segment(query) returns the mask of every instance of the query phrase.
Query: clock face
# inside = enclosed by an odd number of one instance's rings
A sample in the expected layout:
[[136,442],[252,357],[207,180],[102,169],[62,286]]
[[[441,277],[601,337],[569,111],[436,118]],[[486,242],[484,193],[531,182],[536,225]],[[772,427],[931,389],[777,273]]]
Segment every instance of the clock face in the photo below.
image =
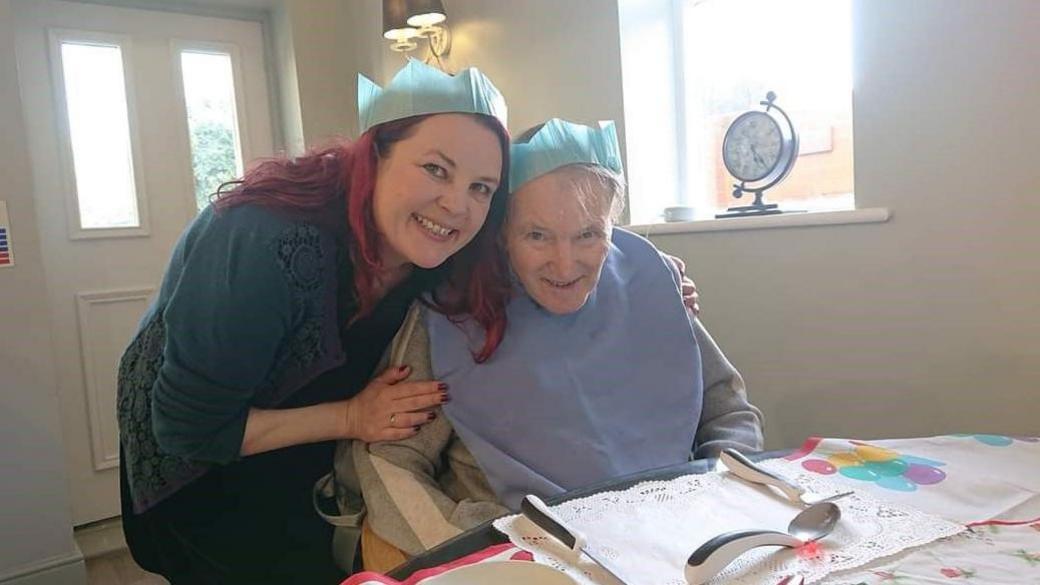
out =
[[781,130],[777,122],[765,112],[749,112],[738,117],[727,131],[724,142],[723,159],[728,170],[736,178],[743,181],[757,181],[767,176],[780,162],[783,140]]

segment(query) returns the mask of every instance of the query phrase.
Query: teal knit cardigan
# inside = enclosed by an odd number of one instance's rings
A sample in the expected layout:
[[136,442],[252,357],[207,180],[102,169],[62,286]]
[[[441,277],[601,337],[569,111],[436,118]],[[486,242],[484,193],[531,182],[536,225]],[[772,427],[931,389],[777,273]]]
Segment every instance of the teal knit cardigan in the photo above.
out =
[[243,205],[215,212],[212,207],[202,212],[177,243],[156,299],[147,310],[119,365],[117,403],[121,445],[135,511],[144,511],[203,474],[213,465],[237,461],[250,407],[272,408],[317,376],[342,364],[345,359],[338,331],[344,308],[338,306],[343,263],[349,262],[342,233],[318,223],[298,220],[259,206]]

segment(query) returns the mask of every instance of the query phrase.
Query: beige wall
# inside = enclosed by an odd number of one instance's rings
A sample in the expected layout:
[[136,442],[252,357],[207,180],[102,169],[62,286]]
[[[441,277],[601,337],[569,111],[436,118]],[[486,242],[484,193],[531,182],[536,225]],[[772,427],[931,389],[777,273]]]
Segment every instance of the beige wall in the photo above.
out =
[[288,0],[276,4],[273,10],[272,26],[279,83],[279,94],[283,112],[282,129],[286,139],[287,150],[297,153],[305,146],[314,146],[336,137],[353,137],[357,135],[356,78],[359,71],[374,78],[380,76],[385,49],[381,41],[381,8],[379,2],[364,0]]
[[273,63],[268,65],[276,71],[274,93],[279,105],[279,115],[275,125],[280,128],[282,139],[281,149],[293,155],[298,155],[304,151],[306,142],[304,137],[298,75],[296,67],[293,28],[289,9],[283,4],[279,4],[272,10],[269,29],[271,33],[270,46]]
[[[455,70],[475,65],[490,76],[509,101],[509,128],[516,134],[552,115],[578,120],[616,119],[621,126],[623,119],[617,9],[616,0],[525,0],[517,3],[494,0],[449,0],[446,4],[453,38],[452,51],[445,64]],[[360,71],[382,85],[405,63],[405,55],[390,51],[381,34],[380,3],[374,0],[296,0],[284,3],[287,16],[280,28],[291,31],[305,138],[309,144],[334,132],[352,136],[356,133],[356,75]],[[422,59],[426,55],[416,50],[409,55]]]
[[[583,121],[615,118],[621,127],[623,120],[618,33],[617,2],[608,0],[532,0],[512,1],[490,0],[446,0],[445,5],[452,34],[452,50],[446,65],[456,70],[471,66],[478,67],[489,76],[508,99],[510,131],[517,134],[548,117],[557,116]],[[383,51],[383,80],[388,79],[403,63],[401,55]]]
[[704,294],[705,321],[749,379],[755,399],[768,413],[770,445],[793,445],[807,434],[859,437],[921,435],[959,431],[1040,433],[1035,405],[1040,397],[1040,244],[1036,229],[1040,175],[1035,137],[1040,131],[1035,99],[1040,93],[1040,49],[1033,30],[1040,19],[1040,4],[1032,0],[1005,0],[1000,9],[972,0],[859,0],[854,11],[856,203],[863,207],[886,206],[895,216],[886,224],[681,235],[655,238],[658,244],[685,257]]
[[[978,431],[1040,434],[1034,406],[1040,396],[1040,243],[1035,226],[1040,208],[1040,161],[1036,145],[1040,122],[1035,101],[1040,92],[1040,48],[1032,30],[1040,20],[1040,4],[1034,0],[1002,0],[999,10],[978,0],[855,0],[855,153],[857,203],[862,207],[886,206],[894,219],[882,224],[703,233],[655,237],[661,247],[685,257],[704,295],[704,321],[747,378],[754,399],[767,413],[769,447],[793,446],[809,435],[876,437]],[[586,120],[623,117],[616,1],[608,0],[502,2],[498,0],[453,0],[446,3],[455,39],[453,66],[479,65],[507,95],[514,132],[552,115]],[[384,61],[384,76],[394,64]]]
[[0,200],[7,200],[16,266],[0,269],[0,471],[0,583],[85,583],[83,560],[72,539],[71,514],[60,423],[56,381],[52,372],[53,355],[45,284],[31,178],[26,172],[30,165],[17,80],[13,18],[10,0],[0,0]]

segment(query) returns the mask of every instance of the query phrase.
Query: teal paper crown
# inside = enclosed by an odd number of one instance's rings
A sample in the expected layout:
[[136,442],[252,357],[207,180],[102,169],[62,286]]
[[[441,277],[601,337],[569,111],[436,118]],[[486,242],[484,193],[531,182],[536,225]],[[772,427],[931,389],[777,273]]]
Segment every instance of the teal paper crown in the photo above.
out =
[[524,183],[564,166],[577,163],[587,163],[607,168],[619,174],[623,173],[620,152],[614,121],[601,121],[594,127],[573,123],[554,117],[546,122],[530,140],[524,143],[511,144],[510,165],[510,190],[515,191]]
[[494,117],[506,125],[507,108],[503,96],[487,77],[475,68],[469,68],[454,76],[448,74],[414,59],[409,58],[408,62],[393,78],[385,88],[381,88],[363,75],[358,75],[358,97],[359,125],[361,134],[377,124],[418,115],[440,113],[476,113]]

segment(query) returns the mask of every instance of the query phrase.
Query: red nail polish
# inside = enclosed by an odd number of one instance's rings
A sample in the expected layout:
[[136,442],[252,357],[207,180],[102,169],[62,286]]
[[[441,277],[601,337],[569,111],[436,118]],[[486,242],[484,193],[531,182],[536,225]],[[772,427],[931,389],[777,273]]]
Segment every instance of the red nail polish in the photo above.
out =
[[438,384],[438,389],[443,392],[447,391],[449,387],[447,383],[442,382]]
[[433,420],[436,418],[436,414],[433,412],[429,412],[427,418],[427,419],[432,421]]
[[440,397],[440,401],[441,403],[445,403],[450,401],[450,397],[446,392],[442,392]]
[[420,426],[416,426],[412,428],[415,432],[419,432],[420,430]]

